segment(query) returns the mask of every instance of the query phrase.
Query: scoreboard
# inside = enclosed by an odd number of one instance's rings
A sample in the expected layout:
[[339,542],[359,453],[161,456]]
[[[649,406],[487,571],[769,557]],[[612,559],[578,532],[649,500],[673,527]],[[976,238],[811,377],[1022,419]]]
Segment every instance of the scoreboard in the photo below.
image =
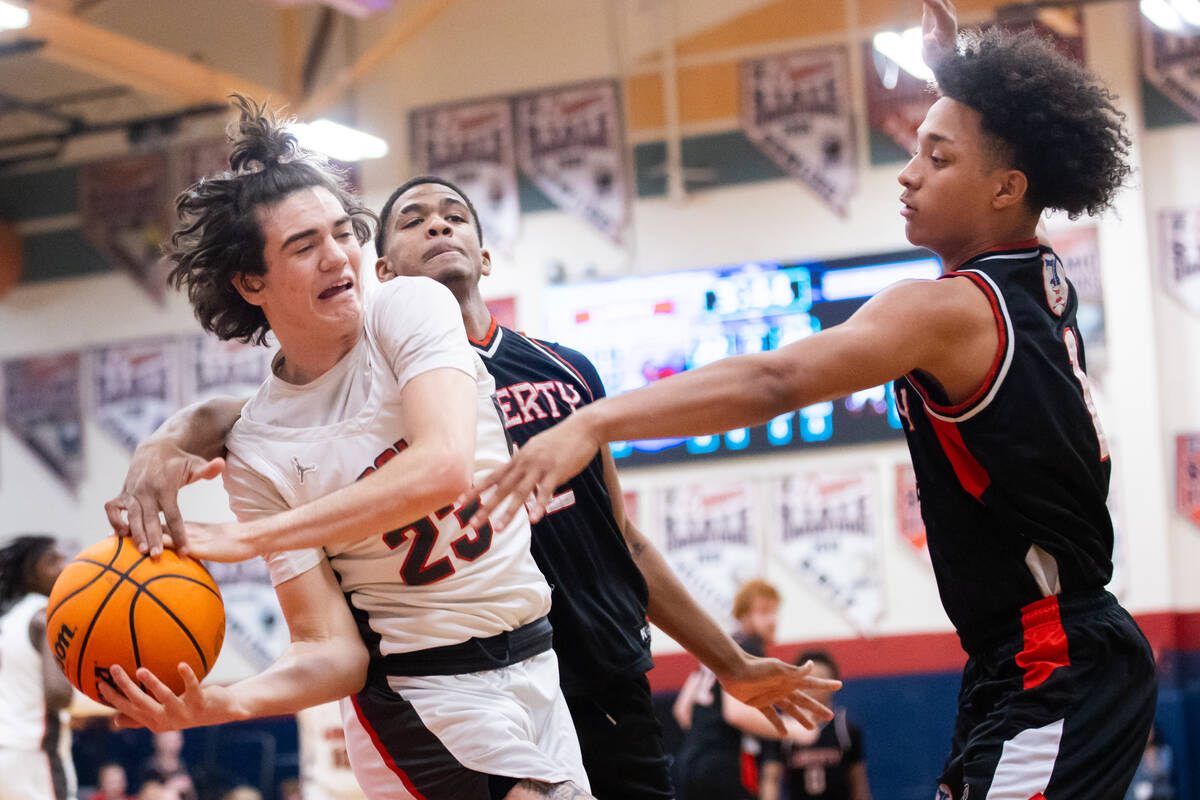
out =
[[[935,279],[941,271],[939,262],[925,251],[913,250],[868,257],[809,263],[760,262],[548,287],[545,299],[546,319],[545,338],[579,350],[593,360],[609,395],[630,391],[673,374],[705,365],[727,356],[775,349],[846,320],[870,296],[900,279]],[[878,386],[834,402],[821,403],[779,416],[761,427],[737,429],[713,436],[612,443],[613,455],[621,466],[647,465],[682,460],[886,440],[900,435],[900,421],[890,387]]]

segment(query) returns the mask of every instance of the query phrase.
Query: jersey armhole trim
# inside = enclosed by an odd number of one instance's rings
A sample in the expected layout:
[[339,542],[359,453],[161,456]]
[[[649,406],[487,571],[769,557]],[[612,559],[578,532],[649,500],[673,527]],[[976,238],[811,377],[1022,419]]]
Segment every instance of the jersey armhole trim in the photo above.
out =
[[935,402],[916,372],[911,372],[906,375],[910,383],[920,394],[923,404],[931,416],[946,422],[960,422],[968,420],[986,408],[998,391],[1011,365],[1014,349],[1012,325],[1004,300],[997,287],[985,273],[977,270],[964,270],[944,274],[941,278],[962,277],[970,279],[988,299],[997,325],[998,346],[988,373],[975,392],[962,403],[947,405]]

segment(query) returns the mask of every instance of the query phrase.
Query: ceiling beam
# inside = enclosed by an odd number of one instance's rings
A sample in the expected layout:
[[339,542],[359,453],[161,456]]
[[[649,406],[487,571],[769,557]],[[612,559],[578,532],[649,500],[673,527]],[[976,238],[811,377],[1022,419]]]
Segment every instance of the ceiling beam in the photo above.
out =
[[456,0],[423,0],[420,4],[411,10],[400,11],[400,17],[351,65],[340,70],[330,82],[318,89],[301,103],[299,110],[300,116],[315,116],[337,102],[345,92],[370,74],[452,5]]
[[[286,99],[281,92],[211,68],[129,37],[99,28],[72,15],[59,12],[44,5],[18,0],[17,4],[29,11],[31,24],[20,33],[44,40],[45,44],[37,57],[56,63],[184,105],[224,102],[229,92],[238,91],[262,102],[269,97],[277,104]],[[1,44],[9,34],[0,34]]]

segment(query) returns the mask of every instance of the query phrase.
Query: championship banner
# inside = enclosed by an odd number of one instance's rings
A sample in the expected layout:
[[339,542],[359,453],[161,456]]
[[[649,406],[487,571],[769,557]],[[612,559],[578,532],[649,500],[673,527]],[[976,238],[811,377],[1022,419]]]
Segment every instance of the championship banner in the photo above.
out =
[[1102,387],[1107,376],[1108,362],[1102,280],[1100,266],[1100,254],[1097,227],[1089,225],[1050,233],[1050,240],[1056,253],[1062,261],[1065,273],[1075,288],[1078,300],[1077,324],[1085,346],[1087,373],[1090,380]]
[[897,464],[895,469],[896,477],[896,524],[898,533],[913,552],[920,553],[925,561],[929,561],[925,524],[921,512],[918,490],[914,470],[910,463]]
[[905,153],[910,155],[917,151],[917,129],[937,97],[929,83],[913,76],[901,68],[898,64],[877,51],[872,42],[866,41],[862,48],[864,64],[863,73],[866,87],[867,119],[870,130],[883,135],[893,142]]
[[1160,230],[1161,240],[1160,251],[1163,267],[1164,283],[1169,293],[1191,311],[1200,314],[1200,208],[1185,210],[1168,210],[1160,212]]
[[619,93],[615,82],[607,81],[571,87],[552,89],[521,96],[515,100],[517,157],[520,169],[533,184],[560,207],[580,216],[614,241],[622,242],[627,221],[626,149]]
[[1177,510],[1200,528],[1200,434],[1177,435]]
[[181,344],[184,354],[182,404],[188,404],[220,395],[245,396],[254,393],[270,374],[272,351],[269,347],[251,345],[235,341],[222,341],[211,335],[199,335],[184,340]]
[[145,341],[115,344],[94,349],[89,354],[92,397],[91,408],[98,425],[132,453],[140,441],[150,435],[167,417],[181,406],[179,383],[179,356],[175,342]]
[[1148,82],[1187,113],[1200,121],[1200,35],[1178,35],[1162,30],[1143,16],[1142,21],[1142,33],[1143,75]]
[[655,505],[659,513],[656,528],[660,533],[663,555],[690,593],[715,619],[730,623],[734,595],[742,584],[762,574],[762,558],[759,533],[755,524],[754,489],[750,483],[715,485],[691,485],[661,489]]
[[81,228],[88,241],[111,263],[125,270],[152,296],[161,302],[165,295],[169,263],[161,253],[161,245],[167,239],[173,224],[171,177],[168,153],[161,151],[85,164],[80,169],[79,183]]
[[78,352],[58,355],[29,358],[7,362],[4,366],[5,420],[12,432],[72,491],[76,491],[83,476],[82,422],[80,360]]
[[826,202],[844,216],[848,200],[857,186],[858,168],[850,102],[847,52],[842,48],[825,48],[742,62],[740,79],[740,118],[745,134],[785,172],[809,185]]
[[288,628],[270,580],[265,561],[259,559],[235,563],[204,562],[220,589],[226,612],[226,647],[231,646],[258,670],[263,670],[282,654],[290,640]]
[[770,547],[772,553],[778,554],[791,569],[842,611],[860,633],[870,634],[883,614],[884,593],[876,526],[876,473],[870,469],[833,471],[786,476],[774,482]]
[[416,109],[410,113],[412,163],[416,174],[429,174],[447,179],[461,187],[476,208],[483,229],[485,246],[512,252],[519,232],[520,213],[512,112],[509,100],[504,98]]

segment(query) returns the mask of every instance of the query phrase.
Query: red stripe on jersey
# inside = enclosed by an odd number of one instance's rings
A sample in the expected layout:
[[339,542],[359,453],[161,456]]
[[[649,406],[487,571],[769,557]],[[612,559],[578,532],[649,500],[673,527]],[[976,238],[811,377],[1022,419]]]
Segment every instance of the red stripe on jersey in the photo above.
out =
[[971,279],[984,294],[991,306],[997,327],[998,346],[988,372],[978,388],[964,401],[951,405],[940,404],[933,400],[916,375],[910,373],[910,381],[920,394],[926,406],[937,413],[948,416],[962,414],[986,397],[995,381],[1008,349],[1008,327],[997,297],[990,284],[980,275],[967,272],[951,272],[943,275],[942,278],[955,277],[963,277]]
[[539,342],[531,337],[526,337],[528,341],[565,367],[578,378],[580,382],[589,396],[589,401],[594,401],[595,399],[590,386],[580,373],[568,361],[557,354],[550,348],[543,345]]
[[1069,650],[1066,633],[1062,627],[1057,596],[1052,595],[1022,608],[1022,623],[1024,648],[1015,658],[1016,664],[1024,670],[1023,688],[1027,690],[1039,686],[1059,667],[1070,665]]
[[743,750],[740,754],[740,777],[742,786],[751,794],[757,797],[759,793],[759,777],[755,755]]
[[393,758],[381,741],[360,707],[357,697],[352,695],[351,699],[359,721],[369,736],[375,748],[388,768],[398,777],[405,788],[416,800],[428,800],[416,788],[409,777],[395,762]]
[[956,424],[930,416],[928,419],[946,456],[949,460],[962,487],[979,501],[990,483],[990,477],[987,472],[968,449]]
[[1031,800],[1046,800],[1046,799],[1043,793],[1039,792],[1028,799]]
[[490,346],[496,332],[498,325],[497,319],[493,316],[490,321],[489,327],[482,340],[476,340],[468,334],[468,338],[470,342],[478,346],[486,348]]

